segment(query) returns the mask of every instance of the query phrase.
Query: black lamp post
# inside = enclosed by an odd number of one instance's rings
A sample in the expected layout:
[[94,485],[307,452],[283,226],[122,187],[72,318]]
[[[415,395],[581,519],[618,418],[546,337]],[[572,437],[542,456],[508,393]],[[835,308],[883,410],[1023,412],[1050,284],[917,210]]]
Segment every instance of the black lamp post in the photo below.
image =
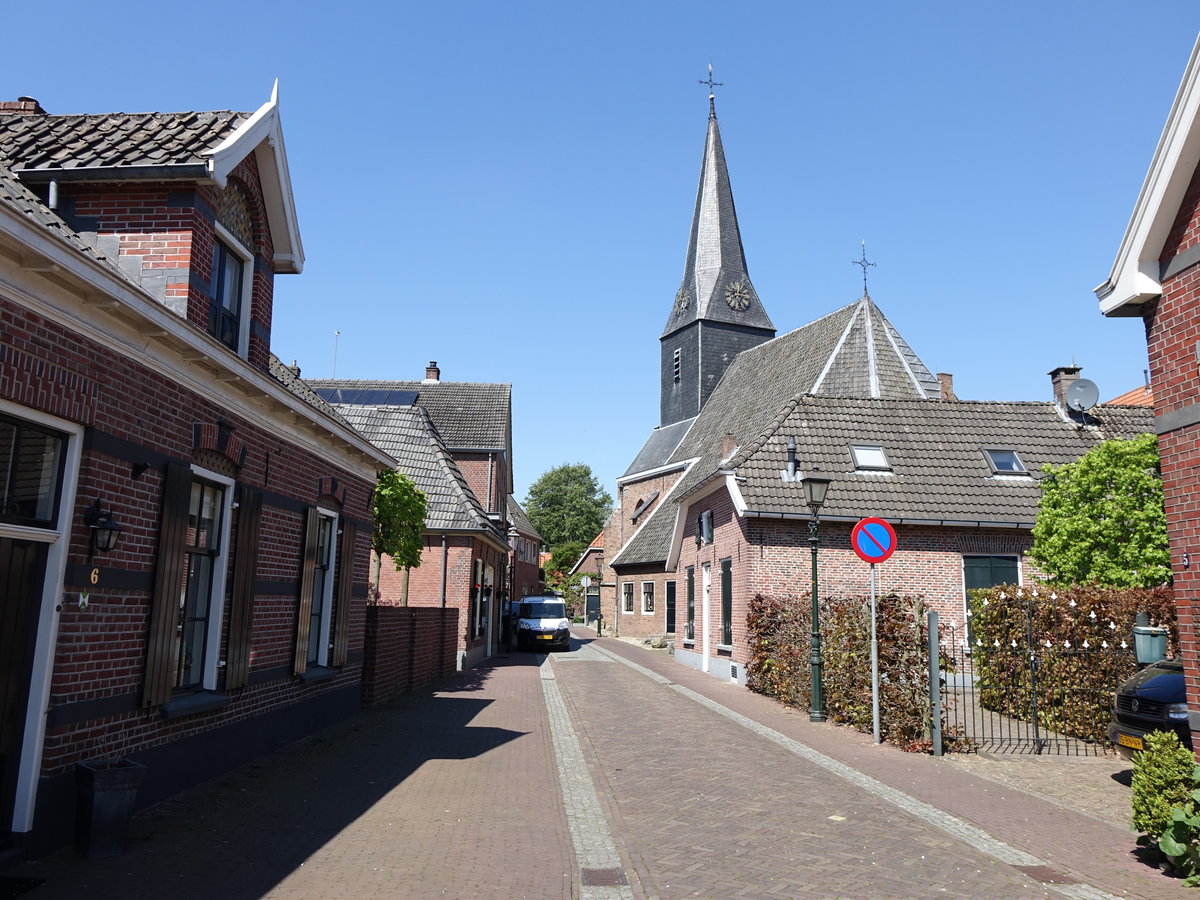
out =
[[822,664],[820,643],[818,581],[819,512],[825,501],[830,479],[811,474],[801,478],[807,504],[811,512],[809,527],[812,560],[811,609],[811,687],[810,722],[822,722],[827,719],[823,711],[823,700],[821,674]]

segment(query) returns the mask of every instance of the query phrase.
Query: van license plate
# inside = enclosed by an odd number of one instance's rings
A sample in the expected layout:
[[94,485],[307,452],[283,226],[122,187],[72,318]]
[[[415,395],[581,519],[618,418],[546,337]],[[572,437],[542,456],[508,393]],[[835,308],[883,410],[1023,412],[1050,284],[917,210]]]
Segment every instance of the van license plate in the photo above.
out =
[[1118,732],[1117,739],[1119,744],[1140,751],[1144,749],[1143,740],[1139,737],[1127,735]]
[[[544,640],[552,640],[554,636],[551,634],[543,634],[538,636],[539,639]],[[1140,740],[1139,742],[1139,750],[1140,748]]]

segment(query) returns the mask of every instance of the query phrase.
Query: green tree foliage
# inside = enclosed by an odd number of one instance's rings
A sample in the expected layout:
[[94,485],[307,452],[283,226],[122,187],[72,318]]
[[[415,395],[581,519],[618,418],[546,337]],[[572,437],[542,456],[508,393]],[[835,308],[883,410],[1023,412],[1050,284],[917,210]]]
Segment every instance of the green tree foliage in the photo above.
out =
[[589,466],[585,464],[564,464],[547,471],[530,487],[524,505],[528,517],[541,536],[545,544],[554,549],[570,541],[590,542],[602,529],[611,509],[611,496],[600,487]]
[[380,557],[385,554],[392,558],[398,571],[420,566],[426,510],[426,496],[407,476],[392,469],[386,469],[379,474],[373,496],[374,523],[372,545],[377,555],[374,581],[378,585]]
[[572,569],[589,545],[587,541],[569,541],[553,548],[550,558],[546,566],[546,572],[547,578],[561,578]]
[[1155,435],[1146,434],[1130,440],[1109,440],[1095,447],[1077,461],[1057,467],[1046,466],[1039,511],[1033,531],[1034,543],[1029,555],[1056,580],[1068,583],[1136,587],[1147,587],[1169,582],[1171,577],[1161,481],[1157,469],[1159,457]]

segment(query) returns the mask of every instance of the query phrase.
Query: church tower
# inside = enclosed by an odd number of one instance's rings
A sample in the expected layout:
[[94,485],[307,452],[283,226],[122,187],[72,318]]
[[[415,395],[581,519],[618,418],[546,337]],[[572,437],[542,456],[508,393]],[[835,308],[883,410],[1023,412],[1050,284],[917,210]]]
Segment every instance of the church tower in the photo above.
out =
[[715,97],[710,93],[710,113],[683,278],[661,338],[660,427],[696,417],[728,366],[739,352],[774,338],[776,332],[748,276],[718,125],[715,113]]

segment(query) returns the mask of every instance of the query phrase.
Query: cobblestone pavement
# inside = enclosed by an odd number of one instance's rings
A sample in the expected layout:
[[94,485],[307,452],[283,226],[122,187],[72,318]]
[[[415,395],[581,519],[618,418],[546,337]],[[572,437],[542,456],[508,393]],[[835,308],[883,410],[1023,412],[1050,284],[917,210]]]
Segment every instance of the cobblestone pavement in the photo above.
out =
[[310,740],[180,796],[136,817],[132,849],[115,860],[82,860],[64,853],[7,873],[46,878],[29,900],[62,898],[577,897],[593,900],[636,898],[867,898],[1190,897],[1194,894],[1135,859],[1121,762],[930,758],[871,744],[870,737],[823,723],[676,663],[668,655],[579,631],[586,638],[567,655],[512,654],[383,708],[370,709]]

